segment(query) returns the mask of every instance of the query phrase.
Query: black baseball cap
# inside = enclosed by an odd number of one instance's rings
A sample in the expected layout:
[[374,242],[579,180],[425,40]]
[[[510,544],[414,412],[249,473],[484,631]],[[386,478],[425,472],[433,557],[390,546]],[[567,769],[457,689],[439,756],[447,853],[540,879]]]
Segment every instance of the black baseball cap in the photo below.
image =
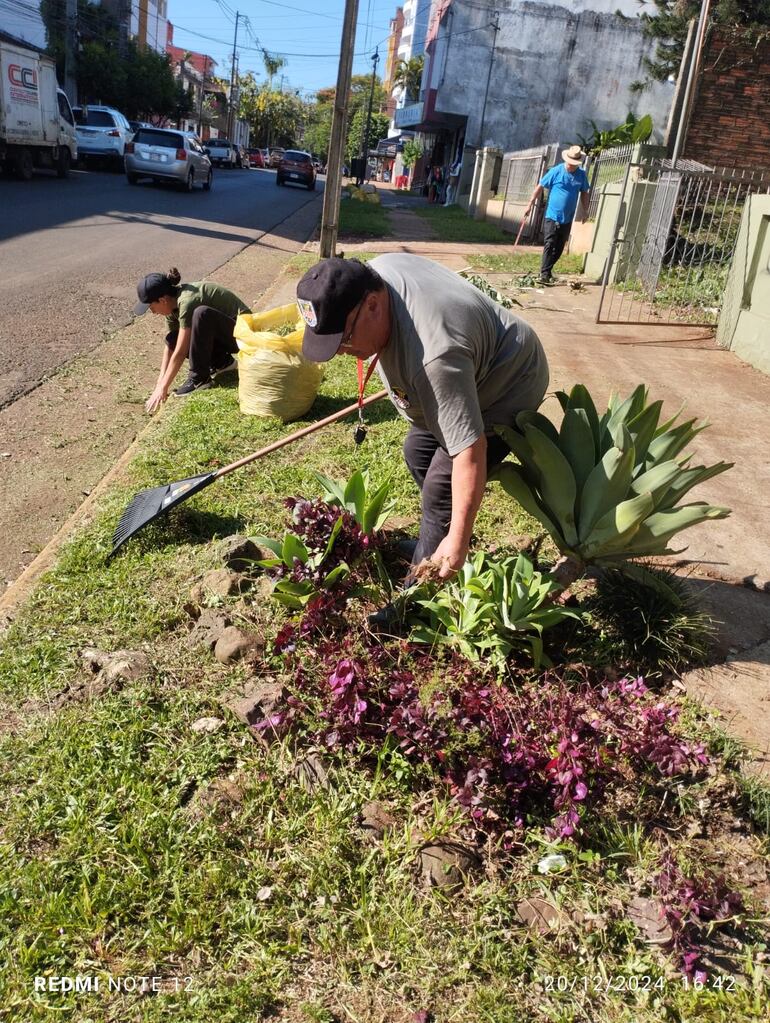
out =
[[304,334],[302,351],[305,357],[314,362],[327,362],[336,354],[342,340],[346,320],[349,314],[368,292],[379,289],[382,279],[371,267],[359,261],[332,257],[318,263],[308,271],[298,283],[296,292],[298,309],[306,325]]
[[164,296],[173,293],[173,287],[165,275],[160,273],[151,273],[140,280],[137,286],[137,293],[139,301],[134,307],[133,311],[135,315],[140,315],[146,312],[150,305]]

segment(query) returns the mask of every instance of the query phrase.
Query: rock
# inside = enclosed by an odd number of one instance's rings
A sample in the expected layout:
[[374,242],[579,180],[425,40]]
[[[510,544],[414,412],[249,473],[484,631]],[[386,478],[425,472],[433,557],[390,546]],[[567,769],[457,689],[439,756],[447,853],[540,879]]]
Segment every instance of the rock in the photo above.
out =
[[376,194],[376,187],[369,183],[365,183],[360,186],[360,191],[365,194]]
[[256,561],[274,557],[273,552],[261,547],[248,537],[238,534],[233,534],[220,542],[217,549],[217,556],[227,568],[235,572],[253,572],[259,567],[255,565]]
[[315,752],[311,751],[298,759],[291,770],[291,775],[298,780],[307,791],[311,793],[320,790],[328,790],[330,786],[328,772],[320,756]]
[[214,649],[215,658],[221,663],[228,665],[260,649],[264,650],[264,640],[254,634],[245,632],[239,628],[231,625],[224,630],[217,640]]
[[245,581],[239,574],[231,572],[227,568],[213,569],[206,573],[201,581],[200,586],[204,593],[204,598],[209,595],[222,598],[240,594],[244,587]]
[[254,685],[241,694],[228,696],[223,705],[234,713],[239,720],[250,727],[258,725],[268,719],[283,706],[285,695],[284,687],[279,683],[270,681]]
[[395,826],[395,819],[381,803],[374,801],[368,803],[362,808],[361,817],[361,827],[367,831],[371,836],[380,839]]
[[220,611],[213,609],[205,609],[200,615],[195,625],[188,636],[188,645],[193,648],[204,647],[212,650],[226,629],[230,627],[231,623],[230,619]]
[[204,717],[195,721],[190,727],[193,732],[204,734],[210,734],[219,730],[224,724],[223,719],[212,717]]
[[655,900],[636,895],[629,905],[626,911],[627,917],[639,930],[648,943],[658,945],[666,945],[672,941],[673,937],[672,931],[665,918],[661,913],[659,903]]
[[448,893],[455,892],[461,889],[467,875],[480,868],[481,862],[477,853],[461,843],[447,840],[424,846],[420,853],[422,877],[429,886],[440,888]]
[[542,935],[559,930],[568,922],[569,918],[550,902],[538,897],[534,897],[520,901],[515,908],[519,920],[527,926],[530,930]]
[[142,651],[122,650],[107,652],[94,648],[85,648],[80,655],[85,667],[100,676],[100,680],[108,685],[118,681],[133,681],[149,673],[152,668],[152,663],[148,655]]

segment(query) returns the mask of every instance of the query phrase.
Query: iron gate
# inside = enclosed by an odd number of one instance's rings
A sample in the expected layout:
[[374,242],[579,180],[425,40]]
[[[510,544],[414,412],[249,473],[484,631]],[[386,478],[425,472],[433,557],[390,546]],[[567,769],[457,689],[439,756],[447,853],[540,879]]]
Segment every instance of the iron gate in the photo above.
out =
[[605,266],[597,322],[716,325],[746,199],[751,193],[770,190],[770,176],[765,172],[707,168],[689,161],[681,161],[674,170],[668,161],[655,161],[650,164],[632,163],[626,169],[609,254]]

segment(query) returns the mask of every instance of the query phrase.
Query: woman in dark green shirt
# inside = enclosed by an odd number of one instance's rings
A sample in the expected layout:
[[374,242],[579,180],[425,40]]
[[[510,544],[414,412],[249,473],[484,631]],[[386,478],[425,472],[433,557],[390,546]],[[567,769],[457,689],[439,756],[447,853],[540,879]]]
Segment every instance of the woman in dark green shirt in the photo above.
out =
[[165,316],[168,330],[158,381],[145,407],[148,412],[155,412],[166,400],[171,386],[185,358],[189,356],[190,372],[187,381],[172,393],[181,397],[212,386],[212,377],[235,368],[234,354],[238,349],[233,333],[238,314],[251,310],[236,294],[210,281],[182,284],[180,272],[174,267],[167,274],[153,273],[141,279],[136,287],[139,300],[133,311],[139,316],[149,309],[153,314]]

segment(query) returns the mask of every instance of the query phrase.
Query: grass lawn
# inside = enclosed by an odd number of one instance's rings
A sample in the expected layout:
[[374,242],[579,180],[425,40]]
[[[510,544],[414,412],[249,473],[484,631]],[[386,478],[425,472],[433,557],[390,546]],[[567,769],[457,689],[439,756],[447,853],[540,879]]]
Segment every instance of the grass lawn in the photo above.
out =
[[392,235],[389,216],[386,210],[380,204],[343,197],[340,203],[340,224],[338,234],[339,240],[366,238],[384,238]]
[[[472,253],[466,257],[469,265],[475,270],[497,273],[515,274],[520,273],[538,273],[540,269],[541,257],[540,252],[525,252],[527,253],[493,254]],[[556,274],[562,273],[577,274],[582,272],[583,256],[578,254],[567,254],[562,256],[555,268]]]
[[415,207],[414,213],[427,220],[439,239],[443,241],[477,243],[495,243],[512,245],[514,240],[512,236],[503,232],[496,226],[486,221],[477,221],[468,216],[460,206],[436,206]]
[[[329,778],[311,785],[298,769],[298,756],[308,754],[309,733],[300,731],[262,743],[222,703],[245,682],[305,678],[313,687],[336,642],[346,658],[362,657],[363,617],[371,596],[351,601],[341,633],[331,617],[293,653],[275,643],[290,614],[259,589],[242,597],[205,597],[203,610],[218,610],[266,638],[265,656],[255,668],[221,665],[208,650],[189,646],[191,586],[220,563],[213,540],[236,532],[279,538],[291,520],[284,498],[320,495],[314,470],[340,480],[365,467],[378,483],[388,477],[402,524],[419,516],[417,492],[399,452],[406,425],[389,404],[379,402],[368,411],[369,435],[361,447],[353,445],[352,422],[334,425],[206,488],[128,543],[117,559],[104,563],[117,518],[135,491],[222,465],[303,426],[241,416],[232,383],[169,405],[153,424],[126,480],[107,495],[94,522],[75,537],[2,640],[0,668],[0,1014],[6,1023],[116,1023],[126,1021],[361,1023],[568,1021],[656,1023],[661,1020],[766,1020],[768,988],[760,956],[768,941],[754,909],[733,953],[733,973],[710,972],[708,984],[695,984],[643,937],[626,910],[634,895],[649,894],[661,847],[674,846],[699,869],[712,834],[725,862],[758,864],[769,823],[767,789],[757,783],[742,797],[761,830],[754,834],[733,795],[741,748],[709,733],[699,712],[685,706],[681,727],[711,744],[714,773],[664,784],[635,776],[586,816],[586,836],[579,844],[551,838],[535,813],[528,828],[477,845],[480,865],[465,884],[450,890],[421,883],[421,848],[470,835],[467,812],[439,777],[391,743],[339,746],[317,742]],[[79,651],[91,647],[145,649],[154,667],[144,678],[87,697]],[[539,527],[493,484],[476,523],[476,546],[515,552]],[[308,420],[320,419],[355,399],[355,363],[333,359]],[[578,657],[609,665],[620,650],[598,609],[584,636],[568,632]],[[417,738],[420,711],[456,664],[437,655],[408,729]],[[35,990],[35,977],[75,977],[99,978],[100,991]],[[361,812],[372,799],[386,806],[393,822],[379,839],[361,827]],[[394,660],[408,666],[414,651],[398,640],[368,662],[374,673]],[[518,686],[548,682],[524,663],[517,670]],[[563,855],[565,863],[552,874],[538,868],[546,854]],[[157,992],[141,995],[140,976],[159,978]],[[191,726],[210,716],[222,722],[210,733]],[[447,750],[457,749],[462,737],[447,723]],[[572,667],[560,663],[569,689]],[[528,905],[537,918],[524,925]]]

